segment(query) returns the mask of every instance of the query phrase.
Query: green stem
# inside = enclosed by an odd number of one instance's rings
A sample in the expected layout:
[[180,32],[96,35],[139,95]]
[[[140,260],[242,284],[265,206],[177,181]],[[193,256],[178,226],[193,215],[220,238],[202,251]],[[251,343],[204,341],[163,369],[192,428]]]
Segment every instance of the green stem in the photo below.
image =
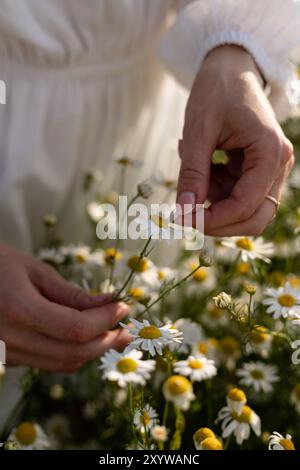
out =
[[132,279],[136,271],[135,271],[144,255],[151,241],[151,237],[150,236],[146,243],[138,258],[138,259],[133,267],[130,272],[127,278],[122,286],[119,290],[115,295],[114,300],[118,300],[121,294],[126,288]]

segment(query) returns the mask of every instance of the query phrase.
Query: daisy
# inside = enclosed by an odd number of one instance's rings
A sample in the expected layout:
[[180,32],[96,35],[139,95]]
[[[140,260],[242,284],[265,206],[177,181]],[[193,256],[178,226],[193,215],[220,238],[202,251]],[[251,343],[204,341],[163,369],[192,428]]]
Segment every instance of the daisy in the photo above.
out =
[[277,432],[273,432],[273,433],[269,438],[269,450],[287,450],[289,451],[296,450],[294,444],[292,440],[292,436],[290,434],[286,434],[286,437]]
[[120,262],[116,265],[114,273],[115,277],[123,278],[128,272],[128,270],[133,271],[135,275],[134,279],[136,284],[141,285],[146,285],[150,289],[155,290],[159,290],[160,284],[157,274],[157,269],[154,263],[149,259],[145,257],[140,258],[140,255],[125,254]]
[[148,404],[146,404],[144,408],[141,410],[137,410],[134,415],[134,423],[137,429],[142,433],[148,432],[150,430],[157,424],[158,419],[158,415],[155,409],[153,408]]
[[126,156],[121,156],[123,157],[116,157],[115,160],[116,163],[123,167],[133,167],[137,168],[143,165],[141,161],[132,159]]
[[171,222],[171,215],[170,211],[162,207],[158,210],[156,210],[151,206],[151,213],[143,214],[139,217],[135,219],[132,223],[139,227],[140,233],[147,239],[160,240],[183,239],[184,237],[184,233],[190,233],[193,229],[190,227],[183,227],[179,225],[175,224]]
[[105,212],[103,208],[103,205],[97,201],[91,201],[87,206],[87,212],[90,218],[93,222],[97,223],[105,216]]
[[212,302],[209,302],[208,306],[206,311],[201,317],[202,322],[209,328],[212,329],[216,327],[217,326],[225,326],[228,322],[228,316],[226,310],[218,307]]
[[300,291],[294,288],[289,284],[285,284],[284,286],[277,288],[267,288],[265,292],[266,297],[263,301],[263,304],[267,306],[266,312],[269,314],[272,314],[274,319],[285,318],[300,315]]
[[127,325],[120,323],[121,326],[127,329],[133,338],[131,343],[126,348],[126,352],[136,348],[140,348],[145,351],[147,351],[153,356],[157,354],[162,354],[163,348],[171,343],[182,343],[182,334],[170,324],[166,324],[160,327],[150,324],[148,320],[144,320],[141,322],[131,318],[129,319],[133,326]]
[[195,356],[190,356],[185,360],[179,361],[174,364],[174,371],[178,374],[189,377],[191,381],[196,381],[200,382],[211,378],[215,376],[217,372],[214,361],[208,359],[204,356],[199,355]]
[[209,437],[202,441],[199,447],[199,450],[210,451],[219,451],[223,450],[223,446],[222,444],[217,438]]
[[261,391],[265,393],[272,392],[274,383],[278,382],[279,378],[277,371],[277,367],[265,364],[262,362],[258,361],[256,362],[251,362],[243,364],[241,368],[236,371],[237,376],[240,377],[240,384],[248,386],[253,388],[256,393]]
[[205,427],[198,429],[193,435],[193,439],[195,447],[197,450],[201,450],[200,448],[202,441],[203,441],[208,438],[215,438],[215,434],[210,428],[206,428]]
[[290,401],[294,406],[297,412],[300,414],[300,383],[299,381],[294,387],[291,393],[290,400]]
[[219,361],[219,357],[218,352],[219,343],[217,339],[212,337],[207,339],[202,339],[193,345],[192,352],[194,354],[198,354],[206,356],[208,359],[212,359],[213,360],[217,363]]
[[190,258],[185,264],[183,270],[183,276],[187,276],[189,274],[193,272],[189,279],[187,283],[187,291],[188,295],[197,295],[202,289],[209,290],[215,286],[216,282],[215,272],[213,268],[209,267],[205,267],[199,266],[199,260],[196,258]]
[[270,263],[268,256],[272,255],[274,248],[274,244],[265,242],[263,238],[259,237],[255,239],[252,237],[232,237],[228,238],[224,238],[222,241],[222,245],[236,250],[240,253],[242,263],[254,260],[259,259],[265,262]]
[[265,358],[268,357],[270,351],[272,347],[272,336],[264,326],[260,325],[255,325],[251,331],[249,336],[249,340],[246,345],[246,354],[256,353]]
[[231,295],[226,293],[227,292],[222,292],[212,298],[217,308],[222,309],[226,309],[230,308],[233,304],[233,301]]
[[176,270],[168,267],[158,267],[156,271],[158,282],[159,280],[160,286],[165,285],[175,281],[178,275]]
[[30,422],[23,422],[12,431],[8,439],[16,442],[20,450],[44,450],[49,447],[50,444],[48,439],[42,428],[37,424]]
[[220,362],[225,364],[226,367],[230,370],[234,369],[236,365],[237,360],[241,357],[241,347],[239,341],[234,337],[229,335],[222,337],[218,342],[218,346],[217,353]]
[[168,436],[169,430],[164,426],[156,425],[152,427],[150,432],[151,434],[152,439],[158,442],[165,442],[168,440]]
[[186,318],[180,318],[174,322],[173,325],[178,331],[182,333],[183,337],[181,344],[177,344],[173,343],[169,345],[169,349],[172,351],[176,350],[177,351],[184,354],[188,354],[190,350],[195,344],[199,343],[203,336],[202,330],[200,325]]
[[111,349],[100,359],[102,363],[99,367],[99,369],[104,371],[103,374],[104,379],[117,382],[120,387],[124,387],[129,383],[137,383],[144,386],[148,378],[149,380],[151,372],[155,369],[155,361],[151,360],[141,360],[142,356],[142,351],[133,350],[121,353]]
[[51,264],[58,265],[63,264],[65,260],[65,257],[63,253],[62,253],[58,250],[54,248],[44,248],[46,249],[41,249],[38,254],[38,257],[43,261]]
[[177,180],[175,179],[171,179],[166,175],[160,172],[161,173],[159,173],[153,177],[153,182],[161,187],[166,189],[171,192],[171,191],[175,191],[177,188]]
[[196,398],[193,392],[192,384],[187,378],[180,375],[172,375],[167,379],[163,385],[163,393],[166,400],[173,402],[174,406],[182,410],[186,410],[190,407],[190,402]]
[[228,437],[232,434],[234,434],[237,444],[241,445],[243,441],[249,439],[251,428],[258,437],[261,433],[261,422],[259,417],[249,406],[245,405],[241,409],[240,414],[229,407],[223,407],[220,411],[218,415],[217,421],[221,421],[222,435],[224,439]]
[[232,388],[227,394],[226,399],[228,407],[235,412],[235,413],[240,414],[243,408],[243,406],[245,406],[247,402],[247,398],[245,394],[242,389],[236,388]]

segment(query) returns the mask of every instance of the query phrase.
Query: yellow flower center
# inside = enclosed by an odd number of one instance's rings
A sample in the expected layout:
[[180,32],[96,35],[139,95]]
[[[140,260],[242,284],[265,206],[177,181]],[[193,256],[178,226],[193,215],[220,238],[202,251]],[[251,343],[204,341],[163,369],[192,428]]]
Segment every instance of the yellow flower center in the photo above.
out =
[[128,294],[133,298],[138,300],[143,298],[145,294],[142,288],[135,287],[133,288],[128,289]]
[[119,261],[123,257],[122,253],[114,248],[109,248],[105,250],[105,259],[106,263],[111,264],[115,261]]
[[224,315],[224,310],[220,308],[215,305],[212,305],[208,310],[209,315],[214,319],[219,319],[223,317]]
[[295,395],[300,402],[300,383],[299,383],[297,384],[296,384],[293,390],[293,394],[295,394]]
[[300,289],[300,278],[294,275],[290,277],[289,277],[288,281],[289,283],[293,288]]
[[128,267],[136,272],[144,272],[148,270],[149,268],[149,263],[147,259],[143,258],[142,257],[139,261],[139,256],[137,255],[133,255],[135,256],[130,257],[127,262]]
[[269,273],[268,278],[269,282],[277,287],[279,287],[283,285],[285,283],[286,279],[285,274],[280,271],[276,270]]
[[252,251],[254,247],[254,245],[252,241],[248,238],[246,237],[245,237],[238,239],[236,242],[236,246],[241,249],[248,251]]
[[175,188],[176,186],[176,182],[173,180],[164,180],[164,183],[163,183],[166,188]]
[[221,339],[220,338],[219,344],[222,352],[226,355],[230,356],[237,352],[239,349],[239,343],[234,337],[230,336],[226,336]]
[[290,450],[288,451],[296,450],[292,441],[288,439],[282,439],[279,441],[280,445],[285,449],[283,450]]
[[79,263],[85,263],[87,260],[88,256],[86,254],[82,253],[77,253],[75,256],[76,261]]
[[240,274],[248,274],[250,272],[251,268],[251,267],[250,263],[246,262],[240,262],[237,266],[237,272]]
[[251,376],[256,380],[262,380],[264,379],[264,375],[262,371],[258,370],[254,370],[252,371],[251,372]]
[[139,333],[139,336],[146,339],[157,339],[161,337],[162,336],[161,332],[158,327],[152,326],[146,326],[142,328]]
[[165,273],[162,271],[158,271],[158,279],[162,281],[166,278]]
[[173,375],[167,379],[166,384],[168,390],[170,394],[176,396],[181,395],[191,390],[191,384],[188,379],[182,376],[178,375]]
[[124,166],[129,164],[130,163],[130,159],[126,157],[123,157],[119,159],[118,158],[117,162],[122,165],[124,165]]
[[206,342],[201,341],[201,342],[198,343],[198,350],[201,354],[206,355],[208,354],[208,346]]
[[146,426],[150,423],[151,419],[151,418],[148,412],[144,411],[141,415],[140,417],[141,425],[142,423],[145,427]]
[[34,424],[29,422],[24,422],[17,427],[16,432],[16,438],[19,443],[24,446],[28,446],[34,443],[37,437],[37,435],[36,428]]
[[137,368],[137,363],[134,359],[126,357],[121,359],[117,362],[117,368],[121,373],[126,374],[132,372],[134,372]]
[[283,294],[278,297],[278,301],[281,306],[286,307],[291,307],[295,305],[296,304],[296,300],[292,295],[288,294]]
[[200,267],[197,271],[194,272],[192,276],[195,281],[200,283],[206,280],[208,274],[206,270]]
[[166,219],[165,220],[161,214],[155,214],[151,215],[151,221],[160,228],[163,229],[163,228],[167,228],[169,227],[169,223]]
[[255,329],[252,330],[250,335],[250,339],[252,343],[256,344],[260,344],[264,342],[268,339],[269,335],[267,332],[267,330],[265,327],[261,326],[255,326]]
[[242,390],[237,388],[234,388],[230,390],[227,395],[230,400],[237,402],[246,402],[247,399],[245,394]]
[[223,447],[220,441],[217,439],[213,437],[209,437],[205,439],[204,439],[201,444],[203,450],[209,450],[216,451],[223,450]]
[[188,361],[188,366],[192,369],[201,369],[203,368],[203,364],[200,360],[194,359],[190,359],[192,360]]
[[200,428],[194,433],[193,437],[196,442],[200,444],[204,439],[209,438],[214,438],[215,436],[214,432],[209,428]]
[[241,423],[250,423],[252,415],[252,411],[250,407],[246,405],[244,405],[240,414],[237,414],[237,413],[233,411],[232,414],[233,419]]

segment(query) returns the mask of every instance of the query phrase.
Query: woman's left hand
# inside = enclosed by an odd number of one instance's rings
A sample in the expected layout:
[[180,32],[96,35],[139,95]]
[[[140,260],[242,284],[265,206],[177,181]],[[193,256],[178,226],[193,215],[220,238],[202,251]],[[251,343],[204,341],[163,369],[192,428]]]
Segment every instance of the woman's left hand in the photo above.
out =
[[[294,164],[293,146],[284,135],[276,119],[272,108],[261,86],[262,79],[251,55],[238,46],[222,46],[211,51],[204,61],[194,83],[187,106],[182,140],[179,144],[179,152],[182,159],[178,187],[178,204],[202,204],[208,198],[212,204],[205,212],[204,227],[206,234],[217,236],[252,235],[260,234],[272,218],[276,210],[276,205],[265,196],[270,195],[279,200],[286,180]],[[229,165],[211,165],[212,153],[217,149],[223,149],[229,157]]]

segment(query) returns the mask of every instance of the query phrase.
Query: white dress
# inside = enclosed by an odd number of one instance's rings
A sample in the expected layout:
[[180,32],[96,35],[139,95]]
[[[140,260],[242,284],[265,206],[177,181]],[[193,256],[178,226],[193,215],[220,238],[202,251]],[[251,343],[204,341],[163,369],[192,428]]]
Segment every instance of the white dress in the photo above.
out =
[[[44,230],[40,221],[44,214],[53,213],[59,217],[59,231],[67,241],[84,241],[84,226],[80,201],[82,179],[85,172],[98,169],[104,171],[103,190],[113,187],[116,179],[116,168],[111,157],[126,154],[145,163],[135,172],[131,184],[162,171],[169,177],[175,176],[178,170],[178,158],[171,142],[180,137],[187,93],[167,71],[165,64],[185,88],[189,88],[207,52],[217,45],[230,43],[242,45],[251,52],[270,86],[270,99],[280,120],[286,116],[290,108],[287,96],[289,82],[294,76],[300,42],[300,3],[291,0],[60,0],[0,0],[0,79],[6,83],[6,104],[0,104],[0,240],[30,252],[36,251],[43,243]],[[8,410],[6,394],[14,400],[18,392],[17,382],[8,371],[3,400],[0,404],[0,423]]]

